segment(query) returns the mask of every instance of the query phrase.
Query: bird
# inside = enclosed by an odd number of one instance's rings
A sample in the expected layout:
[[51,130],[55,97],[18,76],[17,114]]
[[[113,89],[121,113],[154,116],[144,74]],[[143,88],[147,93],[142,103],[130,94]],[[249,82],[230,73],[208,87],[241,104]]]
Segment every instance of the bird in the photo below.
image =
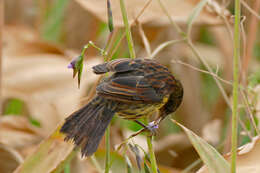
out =
[[[101,64],[92,67],[94,73],[100,75],[111,71],[111,75],[99,83],[96,88],[96,94],[90,102],[77,111],[73,113],[65,119],[65,121],[60,130],[61,133],[65,134],[64,140],[67,141],[72,140],[75,145],[81,149],[82,157],[89,156],[95,153],[104,134],[110,122],[115,114],[123,119],[132,120],[143,126],[147,129],[151,130],[156,126],[168,115],[176,111],[183,99],[183,88],[181,82],[174,77],[167,67],[164,66],[152,59],[144,58],[137,58],[133,59],[125,58],[120,58]],[[148,117],[156,112],[158,112],[158,118],[147,126],[137,120],[141,118]]]

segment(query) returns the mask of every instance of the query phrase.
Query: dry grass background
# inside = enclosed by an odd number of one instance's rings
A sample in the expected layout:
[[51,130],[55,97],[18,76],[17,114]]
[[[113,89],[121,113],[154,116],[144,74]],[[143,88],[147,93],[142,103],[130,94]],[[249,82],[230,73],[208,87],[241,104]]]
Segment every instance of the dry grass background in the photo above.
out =
[[[77,81],[72,78],[72,73],[67,67],[72,58],[77,56],[84,44],[91,40],[101,47],[105,47],[108,36],[106,0],[38,0],[4,0],[4,15],[2,73],[2,98],[3,109],[0,118],[0,172],[6,173],[13,172],[22,172],[21,165],[28,157],[38,149],[44,158],[41,165],[36,166],[37,172],[55,172],[57,165],[67,157],[72,149],[72,144],[64,143],[60,134],[52,134],[58,125],[62,123],[65,117],[85,103],[98,77],[91,72],[91,67],[104,60],[94,48],[88,48],[80,90],[77,86]],[[172,117],[204,139],[229,159],[231,127],[231,111],[210,74],[205,73],[205,68],[186,44],[182,42],[168,46],[156,55],[156,59],[169,67],[175,76],[182,81],[185,91],[184,100],[180,108]],[[248,115],[253,116],[259,129],[260,107],[259,85],[260,81],[260,62],[259,16],[255,15],[243,6],[242,11],[246,19],[243,23],[245,32],[242,47],[241,70],[246,71],[245,76],[240,75],[248,105],[244,102],[245,98],[241,95],[239,103],[239,113],[241,121],[239,128],[239,145],[248,144],[238,151],[238,172],[260,172],[259,161],[259,140]],[[226,81],[232,81],[232,36],[229,29],[233,27],[232,8],[233,1],[214,1],[205,7],[193,25],[190,38],[201,55],[219,77]],[[171,121],[170,117],[161,123],[154,145],[157,162],[162,173],[195,172],[202,166],[202,162],[196,162],[199,158],[198,154],[183,131]],[[148,56],[139,27],[133,23],[145,5],[147,6],[142,14],[138,19],[146,36],[152,50],[156,49],[160,43],[181,38],[177,31],[173,29],[168,18],[155,0],[126,0],[129,22],[133,24],[132,31],[137,57],[144,57]],[[173,19],[183,30],[187,30],[187,21],[192,11],[200,0],[162,0]],[[131,134],[140,128],[133,123],[115,118],[112,124],[111,135],[111,147],[119,144]],[[85,172],[92,173],[97,171],[91,160],[76,157],[65,168],[64,172],[81,173]],[[119,36],[123,34],[123,24],[119,7],[119,1],[111,0],[116,36],[115,43],[119,41]],[[113,152],[112,172],[126,172],[126,164],[121,152]],[[113,58],[129,57],[126,40],[123,39]],[[96,154],[96,157],[102,167],[105,157],[103,140]],[[228,96],[228,101],[232,103],[231,96],[232,85],[222,82],[225,92]],[[133,141],[146,149],[145,136],[137,136]],[[258,13],[260,6],[257,1],[243,1]],[[134,154],[126,151],[136,172],[138,172]],[[50,140],[48,146],[39,145],[44,141]],[[194,163],[198,163],[190,171],[189,167]],[[208,172],[204,167],[197,172]],[[44,152],[47,148],[49,152]]]

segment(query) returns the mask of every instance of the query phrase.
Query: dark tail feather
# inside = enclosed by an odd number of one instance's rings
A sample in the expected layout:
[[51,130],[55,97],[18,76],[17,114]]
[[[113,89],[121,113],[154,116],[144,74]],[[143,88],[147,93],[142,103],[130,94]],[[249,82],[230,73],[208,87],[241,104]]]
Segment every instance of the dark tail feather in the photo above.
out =
[[77,146],[81,147],[82,156],[89,156],[93,154],[97,149],[101,139],[103,135],[115,112],[111,108],[110,103],[98,96],[88,104],[68,117],[65,122],[60,131],[66,134],[66,141],[72,139]]

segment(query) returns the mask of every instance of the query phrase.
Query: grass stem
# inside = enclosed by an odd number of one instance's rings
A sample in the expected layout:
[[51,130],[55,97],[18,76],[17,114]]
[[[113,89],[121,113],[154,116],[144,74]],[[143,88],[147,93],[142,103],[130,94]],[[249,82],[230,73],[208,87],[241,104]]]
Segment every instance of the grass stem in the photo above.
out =
[[110,165],[110,161],[111,157],[110,156],[110,125],[109,125],[106,130],[105,136],[106,150],[105,166],[105,173],[109,173]]
[[151,165],[152,173],[157,173],[157,166],[155,154],[153,148],[152,142],[153,138],[153,136],[147,136],[147,143],[150,157]]
[[132,38],[131,31],[129,25],[126,9],[125,5],[124,0],[120,0],[120,6],[123,19],[123,21],[125,26],[126,36],[128,44],[129,51],[130,55],[131,58],[135,58],[136,57],[135,53],[134,46]]
[[236,171],[236,167],[237,147],[237,136],[238,112],[238,87],[239,77],[238,79],[239,73],[239,66],[238,62],[240,57],[240,13],[240,0],[235,0],[235,15],[234,34],[234,44],[233,42],[234,47],[233,58],[233,96],[232,115],[232,140],[231,159],[231,173],[235,173]]

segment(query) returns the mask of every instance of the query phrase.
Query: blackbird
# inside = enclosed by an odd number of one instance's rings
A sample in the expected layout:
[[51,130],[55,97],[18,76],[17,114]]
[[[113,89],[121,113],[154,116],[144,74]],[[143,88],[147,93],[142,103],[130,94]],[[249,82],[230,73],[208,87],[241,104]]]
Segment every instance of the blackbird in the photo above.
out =
[[108,125],[115,114],[126,119],[133,120],[149,129],[153,127],[145,126],[136,119],[149,116],[157,111],[159,112],[158,117],[152,124],[154,126],[158,126],[159,122],[178,108],[182,101],[183,95],[183,88],[181,84],[171,73],[166,67],[151,59],[138,58],[134,59],[122,58],[94,66],[92,71],[96,74],[103,74],[107,72],[114,72],[111,76],[103,80],[96,88],[96,95],[87,105],[70,115],[65,121],[60,131],[66,135],[65,140],[73,140],[76,146],[81,148],[82,157],[92,155],[97,149],[101,139]]

